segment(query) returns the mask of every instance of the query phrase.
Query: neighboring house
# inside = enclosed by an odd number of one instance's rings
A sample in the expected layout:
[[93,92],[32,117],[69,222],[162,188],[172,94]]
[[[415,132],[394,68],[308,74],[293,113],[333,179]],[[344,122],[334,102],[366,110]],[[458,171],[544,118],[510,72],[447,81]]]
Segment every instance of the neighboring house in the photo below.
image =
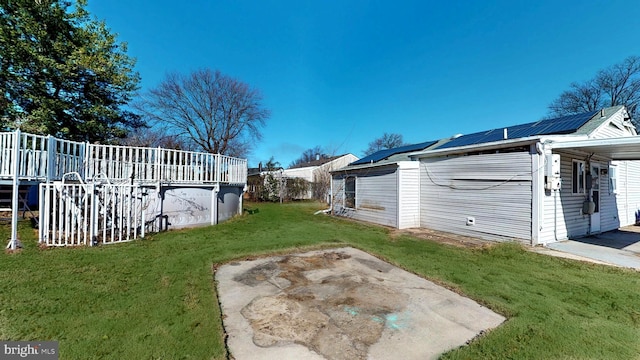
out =
[[[535,245],[612,230],[636,222],[636,214],[640,212],[640,181],[635,181],[640,175],[640,140],[624,106],[618,106],[591,112],[486,131],[442,140],[407,156],[416,164],[383,165],[380,159],[356,169],[355,165],[333,172],[334,213],[401,228],[417,226],[495,240],[517,239]],[[390,175],[374,173],[387,166],[413,171],[419,179],[419,188],[386,179]],[[392,203],[400,204],[419,201],[418,215],[413,204],[410,211],[403,213],[401,207],[392,211]],[[382,202],[395,197],[397,201],[389,203]]]
[[330,194],[330,172],[343,167],[359,159],[354,154],[346,154],[319,159],[309,162],[299,164],[282,171],[283,178],[301,178],[312,184],[307,193],[299,199],[313,199],[311,198],[323,199],[329,202]]

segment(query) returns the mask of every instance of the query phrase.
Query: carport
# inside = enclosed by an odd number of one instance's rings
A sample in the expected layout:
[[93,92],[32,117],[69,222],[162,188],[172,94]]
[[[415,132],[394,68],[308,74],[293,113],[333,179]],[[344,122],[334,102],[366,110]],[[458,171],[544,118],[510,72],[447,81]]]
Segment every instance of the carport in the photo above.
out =
[[[584,237],[546,244],[548,248],[554,250],[584,258],[616,266],[633,268],[640,270],[640,226],[630,225],[617,230],[594,234]],[[627,137],[546,142],[544,147],[548,150],[564,150],[575,151],[606,158],[612,161],[640,161],[640,136]],[[624,180],[628,187],[630,183],[633,187],[640,182],[640,178],[632,176]]]
[[629,137],[594,139],[578,140],[557,142],[556,141],[545,143],[545,149],[567,149],[580,151],[593,154],[597,154],[608,158],[611,160],[640,160],[640,136],[633,136]]

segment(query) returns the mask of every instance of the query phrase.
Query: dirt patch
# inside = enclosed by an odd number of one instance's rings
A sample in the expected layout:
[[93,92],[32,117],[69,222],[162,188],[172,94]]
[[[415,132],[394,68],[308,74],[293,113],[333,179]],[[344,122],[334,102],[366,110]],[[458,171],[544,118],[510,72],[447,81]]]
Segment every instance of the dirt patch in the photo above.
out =
[[391,237],[395,238],[402,235],[406,235],[429,240],[450,245],[461,247],[476,248],[486,246],[490,246],[496,244],[495,242],[472,237],[439,231],[426,228],[413,228],[404,230],[394,229],[391,230]]
[[[408,296],[382,284],[372,283],[366,278],[357,274],[346,273],[324,276],[325,272],[336,267],[336,262],[349,259],[349,255],[336,252],[329,252],[308,257],[286,256],[278,261],[271,261],[252,268],[236,276],[234,280],[253,287],[266,281],[279,287],[284,292],[271,296],[256,297],[240,312],[250,323],[254,333],[253,340],[256,345],[263,347],[275,346],[290,343],[300,344],[330,359],[367,359],[368,347],[377,342],[388,323],[389,315],[403,310],[408,302]],[[359,262],[379,272],[388,272],[393,266],[364,259],[358,259]]]

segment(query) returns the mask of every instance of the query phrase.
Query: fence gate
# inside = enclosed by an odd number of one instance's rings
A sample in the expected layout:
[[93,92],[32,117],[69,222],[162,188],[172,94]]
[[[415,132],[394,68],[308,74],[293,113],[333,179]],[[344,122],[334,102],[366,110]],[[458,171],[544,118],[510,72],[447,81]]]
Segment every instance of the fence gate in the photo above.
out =
[[39,242],[51,246],[65,246],[106,244],[124,242],[144,237],[145,225],[145,214],[146,190],[138,185],[120,184],[69,183],[55,182],[40,184],[40,213]]

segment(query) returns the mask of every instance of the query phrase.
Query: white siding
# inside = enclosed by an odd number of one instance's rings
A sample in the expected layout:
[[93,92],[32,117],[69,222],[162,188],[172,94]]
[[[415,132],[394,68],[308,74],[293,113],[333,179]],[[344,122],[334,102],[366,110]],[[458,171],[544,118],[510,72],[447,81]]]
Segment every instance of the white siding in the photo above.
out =
[[599,128],[592,136],[592,138],[609,138],[616,137],[631,136],[628,131],[620,128],[611,123],[606,123],[603,127]]
[[283,176],[290,178],[301,178],[309,182],[313,182],[313,173],[316,168],[315,166],[311,167],[305,167],[301,168],[287,169],[283,170]]
[[561,175],[562,183],[560,191],[545,191],[543,210],[543,218],[541,234],[541,238],[543,243],[556,241],[587,234],[589,230],[589,217],[582,214],[582,206],[588,194],[572,194],[572,166],[574,159],[584,161],[586,156],[581,154],[572,154],[568,152],[558,152],[561,157]]
[[597,129],[588,136],[591,138],[605,138],[620,137],[633,136],[637,134],[634,131],[630,129],[630,124],[627,120],[626,124],[624,121],[624,117],[625,111],[619,110],[618,112],[611,116],[611,118],[603,124]]
[[[572,168],[573,160],[585,161],[586,165],[590,166],[586,161],[589,154],[569,151],[556,152],[561,155],[561,171],[562,185],[560,191],[545,191],[543,203],[543,217],[541,235],[541,242],[546,243],[573,238],[582,237],[590,234],[590,216],[582,213],[583,202],[588,198],[588,194],[572,194]],[[621,226],[620,203],[620,196],[610,192],[608,176],[602,175],[600,179],[600,216],[601,232],[613,230]],[[601,169],[608,169],[609,162],[605,159],[594,156],[591,161],[600,165]],[[618,181],[618,188],[620,192],[627,186]]]
[[407,228],[420,227],[420,177],[419,168],[417,166],[410,168],[398,168],[398,228],[402,229]]
[[640,212],[640,161],[621,161],[612,163],[617,167],[617,181],[616,202],[618,209],[618,216],[620,220],[620,226],[632,225],[636,223],[636,217]]
[[[617,229],[621,226],[618,209],[619,205],[618,206],[616,195],[610,189],[609,178],[608,174],[609,168],[609,161],[604,160],[598,162],[601,168],[601,174],[599,179],[600,195],[600,214],[601,232],[609,231]],[[607,174],[602,174],[603,170],[606,170]]]
[[[516,238],[531,241],[532,174],[530,153],[526,152],[516,152],[465,156],[450,158],[427,158],[421,160],[420,178],[421,184],[421,226],[461,234],[497,240]],[[475,221],[475,225],[467,225],[467,220],[471,216]]]
[[342,200],[344,189],[344,181],[341,179],[347,175],[344,174],[334,174],[334,190],[334,213],[337,215],[388,226],[398,227],[398,182],[397,173],[395,165],[392,167],[363,169],[359,171],[350,172],[347,176],[356,176],[356,209],[350,209],[344,208]]

